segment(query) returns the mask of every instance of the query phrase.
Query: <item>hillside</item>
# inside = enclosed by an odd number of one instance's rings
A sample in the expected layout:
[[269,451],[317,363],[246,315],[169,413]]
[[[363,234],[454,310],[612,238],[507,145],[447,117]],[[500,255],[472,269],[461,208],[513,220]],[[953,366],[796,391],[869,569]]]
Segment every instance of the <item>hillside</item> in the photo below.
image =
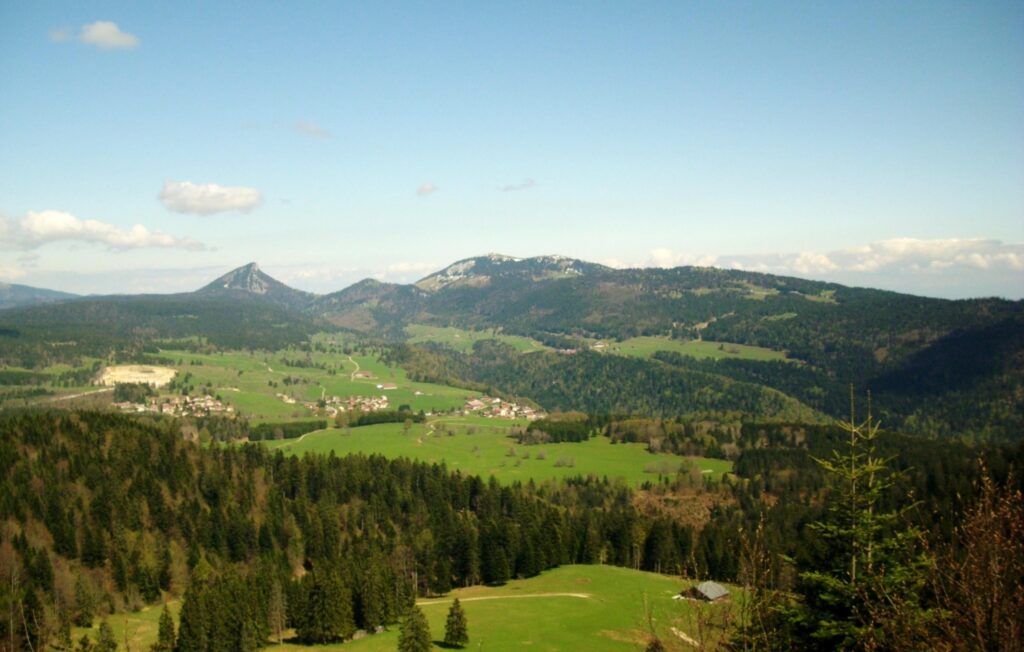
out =
[[302,310],[309,306],[314,299],[315,295],[292,288],[266,274],[253,262],[233,270],[215,280],[192,294],[196,297],[211,298],[256,298],[292,310]]
[[[473,386],[488,386],[535,400],[546,408],[665,415],[687,410],[765,410],[765,414],[807,419],[818,413],[841,417],[848,386],[875,390],[878,407],[889,425],[924,434],[1016,439],[1024,429],[1024,303],[996,299],[942,300],[753,272],[697,267],[619,270],[562,256],[518,258],[492,254],[457,262],[410,285],[366,279],[332,294],[316,295],[288,287],[251,263],[230,272],[192,293],[82,298],[72,302],[15,308],[0,312],[0,364],[30,368],[75,360],[81,355],[138,354],[157,340],[192,340],[223,348],[273,349],[301,343],[318,330],[342,329],[394,344],[409,340],[408,326],[468,329],[477,341],[487,332],[537,343],[528,362],[513,355],[433,357],[433,368],[416,368],[421,377]],[[765,360],[696,360],[668,344],[660,351],[658,342],[700,341],[706,346],[759,347]],[[569,352],[599,345],[614,353],[618,342],[643,335],[645,356],[630,362],[590,356],[568,359],[543,347]],[[675,388],[667,396],[663,381]]]
[[57,302],[77,298],[77,295],[58,291],[15,284],[0,283],[0,310],[11,308]]

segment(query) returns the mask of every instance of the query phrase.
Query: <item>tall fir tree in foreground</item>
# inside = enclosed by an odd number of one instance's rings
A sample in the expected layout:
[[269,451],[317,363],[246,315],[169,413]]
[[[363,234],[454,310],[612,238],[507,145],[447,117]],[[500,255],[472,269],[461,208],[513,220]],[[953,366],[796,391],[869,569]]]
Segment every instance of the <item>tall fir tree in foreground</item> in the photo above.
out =
[[869,394],[866,420],[858,423],[851,389],[851,419],[841,425],[848,435],[845,451],[834,451],[831,459],[815,459],[833,480],[832,492],[827,501],[828,510],[825,519],[812,524],[824,546],[825,567],[800,573],[797,590],[801,600],[791,615],[794,649],[864,650],[916,650],[926,633],[930,613],[921,603],[931,562],[922,551],[922,537],[917,529],[906,524],[904,511],[886,511],[881,508],[883,493],[893,485],[896,474],[888,468],[888,461],[877,454],[876,445],[881,426],[872,418]]
[[445,645],[455,647],[463,647],[469,643],[467,620],[465,613],[456,597],[449,611],[447,616],[444,641]]
[[432,645],[432,640],[428,622],[420,608],[414,605],[400,625],[399,652],[430,652]]

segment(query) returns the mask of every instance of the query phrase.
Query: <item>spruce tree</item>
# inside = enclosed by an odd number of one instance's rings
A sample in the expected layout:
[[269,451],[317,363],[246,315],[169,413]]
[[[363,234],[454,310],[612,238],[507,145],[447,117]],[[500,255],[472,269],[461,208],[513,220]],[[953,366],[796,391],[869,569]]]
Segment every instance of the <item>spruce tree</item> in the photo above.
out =
[[107,620],[102,620],[96,638],[96,644],[94,649],[98,652],[116,652],[117,648],[117,642],[112,629]]
[[446,646],[458,647],[464,647],[469,641],[466,616],[457,597],[453,603],[447,616],[444,642]]
[[296,634],[305,643],[325,643],[338,639],[349,638],[355,631],[351,592],[337,573],[315,571],[302,578],[302,610],[296,613]]
[[427,620],[419,607],[414,605],[400,625],[399,652],[429,652],[432,646],[432,639]]
[[175,627],[170,613],[165,603],[160,616],[158,630],[158,641],[150,647],[152,652],[173,652],[176,642]]
[[193,580],[185,594],[179,618],[179,630],[175,650],[179,652],[205,652],[208,647],[209,636],[206,612],[206,601],[199,583]]
[[834,451],[831,459],[815,459],[834,481],[833,493],[828,500],[826,518],[813,524],[825,547],[826,567],[800,573],[797,590],[803,599],[789,619],[797,638],[810,648],[843,650],[914,649],[930,616],[919,600],[927,578],[929,560],[920,551],[921,532],[903,522],[903,512],[882,510],[883,492],[892,487],[897,476],[875,450],[881,426],[871,416],[870,399],[866,421],[857,423],[851,394],[851,421],[840,425],[848,435],[845,452]]

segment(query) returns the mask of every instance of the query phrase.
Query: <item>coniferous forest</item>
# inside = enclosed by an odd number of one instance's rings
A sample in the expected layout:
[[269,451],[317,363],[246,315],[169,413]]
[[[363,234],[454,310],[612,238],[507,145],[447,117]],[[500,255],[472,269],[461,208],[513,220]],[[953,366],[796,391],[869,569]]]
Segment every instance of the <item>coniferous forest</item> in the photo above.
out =
[[[957,583],[934,584],[939,563],[977,564],[979,541],[966,538],[991,509],[1005,513],[984,536],[1005,535],[1004,550],[982,550],[1004,564],[983,578],[1002,585],[1008,599],[1019,599],[1023,581],[1019,517],[1021,446],[972,449],[953,442],[922,447],[917,439],[872,431],[869,449],[844,449],[848,432],[839,427],[822,428],[803,445],[793,426],[759,427],[755,436],[774,445],[744,450],[735,463],[735,477],[715,489],[723,498],[703,526],[685,525],[636,498],[673,491],[671,483],[635,489],[597,477],[556,484],[503,486],[437,466],[378,457],[284,456],[254,445],[200,445],[182,437],[178,421],[95,412],[11,411],[0,416],[3,538],[0,549],[2,640],[18,649],[70,648],[70,628],[104,614],[160,602],[164,595],[184,598],[174,648],[178,650],[257,649],[290,627],[299,641],[311,644],[345,639],[357,630],[396,624],[418,597],[443,594],[458,586],[502,583],[566,563],[604,563],[751,585],[751,591],[788,596],[758,611],[764,631],[741,629],[737,641],[810,649],[857,648],[867,635],[883,649],[899,649],[899,630],[914,625],[915,636],[941,642],[951,600],[966,597]],[[871,585],[872,599],[834,581],[836,567],[874,545],[875,561],[865,562],[865,575],[898,583]],[[874,475],[870,492],[854,501],[858,513],[846,513],[849,478],[831,478],[850,464]],[[869,614],[849,610],[857,604],[883,604],[886,592],[900,592],[899,610]],[[994,625],[1020,627],[1020,614],[1008,610]],[[847,457],[823,465],[834,450]]]

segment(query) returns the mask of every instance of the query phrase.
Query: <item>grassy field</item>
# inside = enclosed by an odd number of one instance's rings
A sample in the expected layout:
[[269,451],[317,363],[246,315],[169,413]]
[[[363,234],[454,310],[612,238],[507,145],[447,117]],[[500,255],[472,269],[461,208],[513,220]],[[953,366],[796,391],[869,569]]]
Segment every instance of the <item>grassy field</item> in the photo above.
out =
[[[285,350],[270,354],[262,352],[252,353],[236,351],[206,354],[168,350],[161,352],[161,357],[179,370],[179,375],[192,374],[192,386],[211,385],[214,392],[253,422],[286,420],[294,418],[308,418],[312,413],[300,404],[304,401],[316,401],[322,397],[371,396],[387,395],[392,409],[406,404],[414,411],[422,410],[427,412],[461,407],[467,398],[478,396],[477,392],[435,384],[410,382],[402,368],[387,366],[377,360],[376,352],[350,354]],[[277,397],[278,392],[293,397],[298,403],[289,404]],[[378,389],[377,384],[395,384],[397,389]],[[357,372],[370,373],[369,378],[357,377]],[[307,366],[292,366],[297,361]]]
[[681,467],[714,479],[731,470],[731,463],[724,460],[647,453],[644,444],[612,444],[606,437],[596,437],[584,442],[520,446],[507,433],[517,422],[476,417],[434,419],[425,424],[414,424],[406,433],[402,424],[384,424],[348,429],[330,429],[309,433],[300,439],[264,442],[268,446],[296,455],[333,452],[339,456],[353,453],[378,454],[391,458],[404,457],[432,463],[445,463],[450,470],[458,470],[470,475],[493,476],[503,483],[550,480],[583,475],[624,479],[635,487],[646,481],[657,481],[663,475],[674,476]]
[[521,352],[529,352],[545,350],[545,346],[535,340],[522,336],[506,335],[490,331],[477,331],[461,329],[453,327],[439,327],[417,324],[411,324],[404,329],[411,343],[430,342],[440,343],[464,353],[471,352],[475,342],[484,339],[496,339],[509,345]]
[[605,351],[620,355],[648,358],[658,351],[671,351],[697,358],[709,358],[714,359],[733,358],[762,361],[787,361],[785,353],[765,348],[724,342],[700,341],[684,341],[663,337],[637,337],[618,342],[609,342]]
[[[722,635],[722,623],[735,612],[735,605],[727,601],[713,605],[700,604],[671,597],[690,584],[673,577],[607,566],[576,566],[559,567],[530,579],[512,581],[501,587],[473,587],[456,590],[443,598],[419,600],[419,604],[427,617],[436,649],[443,649],[444,623],[451,600],[458,596],[466,613],[470,640],[467,650],[517,650],[521,649],[611,652],[642,649],[649,639],[643,604],[646,598],[658,636],[673,649],[694,649],[684,644],[678,633],[699,639],[698,617],[718,625],[704,629],[709,650]],[[110,623],[122,648],[126,627],[134,650],[145,649],[154,642],[161,607],[153,606],[139,613],[111,617]],[[384,633],[342,643],[312,648],[364,652],[392,651],[397,649],[398,626],[391,626]],[[311,647],[286,643],[282,646],[270,645],[267,649],[297,652]],[[76,640],[89,630],[75,629],[74,636]],[[169,606],[176,616],[180,606],[173,601]]]

